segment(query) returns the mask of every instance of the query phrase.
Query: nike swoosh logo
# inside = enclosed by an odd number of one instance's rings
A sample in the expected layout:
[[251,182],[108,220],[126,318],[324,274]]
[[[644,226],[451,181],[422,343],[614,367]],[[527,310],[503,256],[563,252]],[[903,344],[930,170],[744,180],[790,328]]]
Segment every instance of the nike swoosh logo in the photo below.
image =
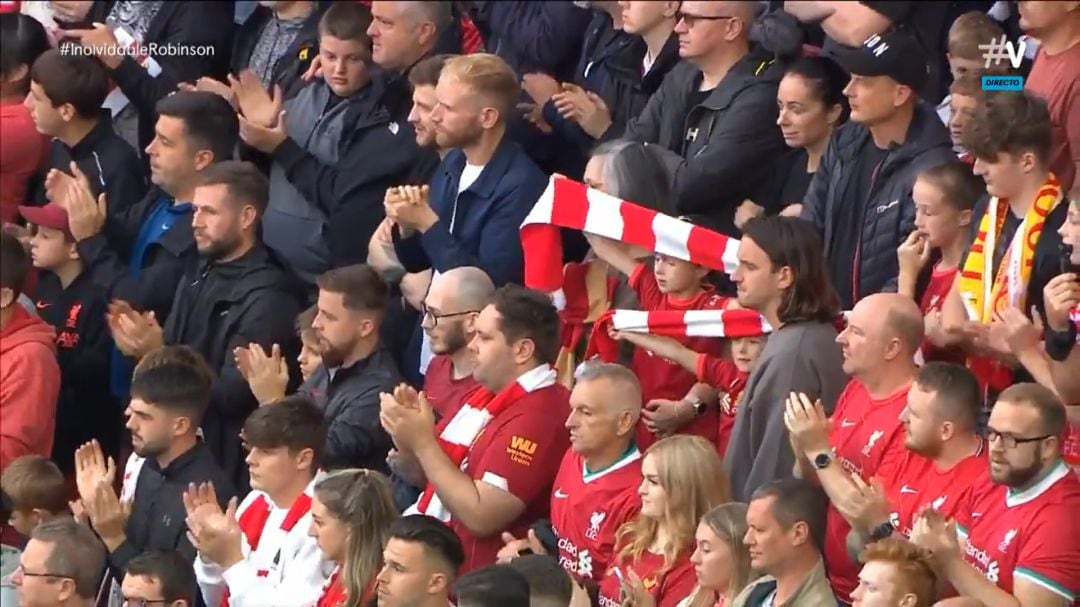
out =
[[568,494],[565,493],[560,490],[556,490],[554,493],[554,497],[558,499],[564,499],[568,497]]
[[47,302],[43,301],[37,301],[35,304],[37,309],[45,309],[51,306],[51,304]]
[[844,419],[841,424],[843,428],[851,427],[857,424],[854,423],[856,422],[852,422],[848,420]]
[[972,513],[972,517],[974,518],[981,517],[982,515],[982,513]]
[[903,494],[907,493],[908,494],[916,494],[919,492],[916,490],[912,489],[905,485],[904,484],[901,488],[900,492]]

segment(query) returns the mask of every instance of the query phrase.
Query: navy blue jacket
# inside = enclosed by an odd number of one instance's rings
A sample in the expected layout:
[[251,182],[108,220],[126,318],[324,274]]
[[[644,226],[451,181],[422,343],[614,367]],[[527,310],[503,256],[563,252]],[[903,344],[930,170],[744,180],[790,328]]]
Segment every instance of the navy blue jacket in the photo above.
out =
[[463,266],[475,266],[484,270],[497,286],[510,282],[519,283],[523,281],[523,255],[518,232],[520,225],[546,187],[549,179],[510,138],[505,135],[476,181],[459,196],[458,191],[460,177],[466,163],[465,153],[458,149],[450,151],[437,169],[432,179],[429,200],[439,219],[427,232],[402,239],[398,228],[394,229],[395,251],[407,272],[418,272],[430,268],[440,272]]

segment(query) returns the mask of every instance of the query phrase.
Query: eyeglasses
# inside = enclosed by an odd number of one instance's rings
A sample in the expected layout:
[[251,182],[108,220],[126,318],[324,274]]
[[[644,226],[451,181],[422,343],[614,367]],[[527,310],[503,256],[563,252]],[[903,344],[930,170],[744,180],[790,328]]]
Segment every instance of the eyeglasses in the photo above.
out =
[[28,578],[49,578],[61,580],[65,579],[75,581],[72,576],[48,573],[36,573],[27,571],[23,565],[20,563],[10,577],[11,580],[17,577]]
[[987,439],[988,443],[992,443],[996,440],[1000,438],[1007,449],[1014,449],[1020,444],[1036,442],[1055,436],[1052,434],[1036,437],[1026,438],[1021,438],[1008,434],[999,432],[991,428],[987,428]]
[[680,11],[676,13],[676,22],[685,21],[687,27],[693,27],[697,21],[714,21],[732,19],[737,18],[733,16],[715,16],[695,15]]
[[481,310],[474,310],[476,309],[453,313],[440,314],[432,310],[425,304],[421,304],[421,324],[427,326],[430,318],[430,326],[427,328],[434,328],[440,319],[453,317],[476,313]]
[[168,602],[166,599],[151,599],[133,598],[123,597],[123,607],[149,607],[155,605],[163,605]]

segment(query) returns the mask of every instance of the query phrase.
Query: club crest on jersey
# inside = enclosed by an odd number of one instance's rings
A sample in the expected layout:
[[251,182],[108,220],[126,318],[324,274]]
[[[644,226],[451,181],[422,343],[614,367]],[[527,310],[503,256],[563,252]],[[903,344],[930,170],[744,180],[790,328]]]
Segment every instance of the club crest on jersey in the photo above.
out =
[[940,509],[944,504],[947,500],[947,496],[941,496],[932,502],[931,505],[932,509],[936,510],[940,510]]
[[862,452],[864,456],[869,456],[874,446],[884,435],[884,431],[880,430],[874,430],[868,440],[866,445],[863,449]]
[[586,538],[594,540],[598,537],[600,531],[600,527],[605,519],[606,517],[606,512],[600,511],[594,511],[590,517],[590,522],[585,534]]
[[998,547],[999,551],[1005,552],[1019,531],[1014,528],[1010,529],[1006,532],[1002,541]]

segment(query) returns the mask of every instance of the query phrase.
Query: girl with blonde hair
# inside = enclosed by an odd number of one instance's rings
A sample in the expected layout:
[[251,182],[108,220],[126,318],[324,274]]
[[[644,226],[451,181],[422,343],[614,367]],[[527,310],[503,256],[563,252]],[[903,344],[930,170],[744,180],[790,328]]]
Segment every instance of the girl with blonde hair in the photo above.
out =
[[327,559],[334,561],[337,565],[315,607],[358,607],[369,602],[374,595],[377,575],[383,566],[383,548],[388,538],[389,528],[398,516],[389,480],[379,472],[363,469],[347,469],[331,473],[315,486],[311,508],[312,520],[310,535],[314,537]]
[[701,518],[712,508],[729,500],[729,483],[715,448],[706,440],[692,435],[677,435],[660,440],[649,448],[642,461],[642,482],[639,488],[642,504],[638,516],[622,526],[616,534],[616,556],[600,585],[600,604],[640,607],[674,607],[693,590],[696,579],[690,557],[694,549],[695,531]]
[[696,532],[696,548],[690,559],[696,569],[698,584],[693,593],[680,603],[678,607],[726,607],[755,576],[751,571],[749,551],[742,541],[747,531],[746,515],[747,504],[733,502],[714,507],[703,516]]

